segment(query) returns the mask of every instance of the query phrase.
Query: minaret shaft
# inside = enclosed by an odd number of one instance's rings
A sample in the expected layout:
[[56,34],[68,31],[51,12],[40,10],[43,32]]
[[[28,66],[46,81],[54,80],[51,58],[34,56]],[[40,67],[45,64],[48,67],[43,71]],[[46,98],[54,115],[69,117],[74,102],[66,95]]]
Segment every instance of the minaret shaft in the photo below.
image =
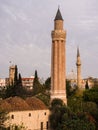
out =
[[77,66],[77,85],[79,89],[81,86],[81,66]]
[[56,91],[60,92],[61,91],[61,87],[63,92],[63,89],[65,93],[65,79],[64,77],[64,81],[62,81],[63,79],[64,76],[65,78],[65,54],[64,56],[65,48],[64,50],[65,46],[65,44],[63,41],[62,44],[59,40],[58,43],[56,40],[52,45],[52,53],[53,51],[52,59],[52,66],[53,64],[52,69],[52,73],[53,79],[52,77],[53,82],[52,80],[52,86],[56,86],[54,87],[56,88],[52,87],[52,88],[54,92],[58,92]]
[[81,87],[81,61],[80,57],[79,48],[77,50],[77,60],[76,64],[77,68],[77,86],[79,90]]
[[66,33],[63,29],[63,21],[61,16],[61,14],[59,18],[61,18],[60,21],[57,17],[57,15],[54,22],[54,31],[53,29],[51,36],[52,34],[52,50],[51,65],[51,100],[55,99],[56,98],[62,99],[63,100],[65,104],[67,104],[66,93],[66,77],[65,72],[66,74],[65,69],[66,71],[65,65],[66,61],[65,63],[66,60],[65,55],[65,45]]

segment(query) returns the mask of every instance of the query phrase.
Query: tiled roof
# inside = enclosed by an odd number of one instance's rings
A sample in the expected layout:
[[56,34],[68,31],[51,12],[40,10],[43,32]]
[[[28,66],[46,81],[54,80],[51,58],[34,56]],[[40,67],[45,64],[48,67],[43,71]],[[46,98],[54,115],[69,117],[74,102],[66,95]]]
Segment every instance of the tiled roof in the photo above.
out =
[[29,106],[33,109],[35,110],[40,109],[47,109],[46,105],[40,100],[38,98],[32,97],[31,98],[27,98],[26,101]]
[[17,97],[11,97],[4,100],[0,100],[0,107],[2,110],[11,111],[17,111],[32,110],[40,110],[47,109],[47,108],[44,103],[40,100],[34,97],[30,97],[25,100],[21,98],[16,96]]

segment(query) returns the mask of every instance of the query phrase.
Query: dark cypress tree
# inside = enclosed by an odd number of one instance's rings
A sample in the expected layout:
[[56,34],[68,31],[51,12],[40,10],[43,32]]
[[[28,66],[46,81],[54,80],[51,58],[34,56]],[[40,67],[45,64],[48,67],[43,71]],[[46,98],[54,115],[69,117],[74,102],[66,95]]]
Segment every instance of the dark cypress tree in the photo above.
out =
[[18,70],[16,65],[15,67],[14,80],[13,84],[10,86],[8,86],[5,92],[5,98],[11,97],[12,95],[12,97],[17,96],[18,96],[22,97],[24,93],[24,90],[22,86],[22,80],[20,72],[18,77]]
[[37,69],[36,71],[35,69],[35,79],[38,79]]
[[22,81],[21,74],[19,72],[18,84],[20,86],[22,86]]
[[88,81],[86,81],[85,88],[85,89],[89,89]]
[[18,83],[18,72],[17,65],[15,65],[15,70],[14,79],[14,83],[12,84],[17,85]]
[[37,75],[37,70],[35,70],[35,75],[33,83],[33,95],[35,95],[41,92],[42,92],[42,86],[40,82],[39,83],[38,73]]

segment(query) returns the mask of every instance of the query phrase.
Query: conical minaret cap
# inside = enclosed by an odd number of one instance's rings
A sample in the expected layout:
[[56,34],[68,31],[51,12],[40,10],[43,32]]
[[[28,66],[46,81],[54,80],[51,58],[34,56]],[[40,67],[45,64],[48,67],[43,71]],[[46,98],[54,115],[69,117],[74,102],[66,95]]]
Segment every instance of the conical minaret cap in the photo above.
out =
[[63,20],[59,7],[56,15],[54,21],[58,20],[62,20],[63,22]]

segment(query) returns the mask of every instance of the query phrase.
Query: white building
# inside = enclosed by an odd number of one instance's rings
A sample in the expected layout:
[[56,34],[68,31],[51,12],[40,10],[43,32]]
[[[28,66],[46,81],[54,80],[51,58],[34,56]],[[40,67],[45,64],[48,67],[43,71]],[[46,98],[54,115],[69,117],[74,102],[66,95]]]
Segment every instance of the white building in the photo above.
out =
[[0,89],[2,89],[6,87],[6,79],[0,78]]
[[28,90],[32,90],[33,88],[33,86],[34,76],[30,77],[22,78],[22,86]]

